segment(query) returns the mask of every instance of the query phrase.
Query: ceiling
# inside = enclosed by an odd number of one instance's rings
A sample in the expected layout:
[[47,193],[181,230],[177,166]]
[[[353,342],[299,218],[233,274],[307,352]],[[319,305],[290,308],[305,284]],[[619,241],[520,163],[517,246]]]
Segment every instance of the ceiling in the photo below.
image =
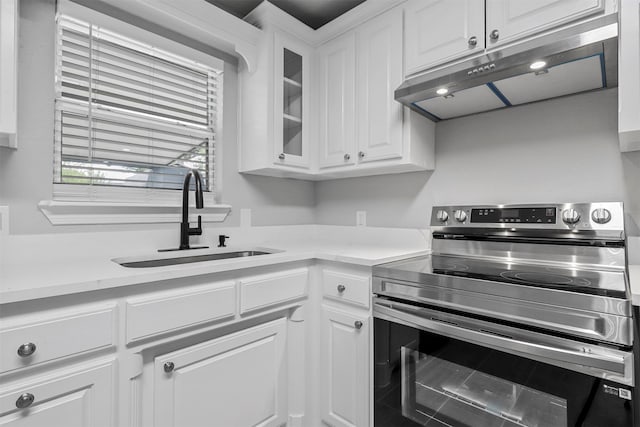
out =
[[[268,0],[273,4],[312,28],[316,29],[320,27],[365,1],[366,0]],[[261,0],[204,0],[240,18],[242,18],[263,1]]]

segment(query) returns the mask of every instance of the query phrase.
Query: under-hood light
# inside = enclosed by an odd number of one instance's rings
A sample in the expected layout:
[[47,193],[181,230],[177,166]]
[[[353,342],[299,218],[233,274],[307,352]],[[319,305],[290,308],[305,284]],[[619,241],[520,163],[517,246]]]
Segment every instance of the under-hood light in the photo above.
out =
[[530,69],[535,70],[539,70],[545,67],[548,64],[544,61],[536,61],[530,64]]
[[440,88],[435,92],[439,95],[445,95],[450,91],[446,88]]

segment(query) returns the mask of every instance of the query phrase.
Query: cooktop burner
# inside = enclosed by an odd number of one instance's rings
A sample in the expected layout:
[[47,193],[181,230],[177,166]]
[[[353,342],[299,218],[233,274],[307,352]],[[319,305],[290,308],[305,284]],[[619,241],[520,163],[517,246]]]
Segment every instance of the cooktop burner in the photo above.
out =
[[503,278],[507,279],[520,281],[526,283],[557,286],[590,286],[591,283],[588,279],[580,277],[570,277],[559,274],[532,272],[524,272],[506,271],[500,274]]

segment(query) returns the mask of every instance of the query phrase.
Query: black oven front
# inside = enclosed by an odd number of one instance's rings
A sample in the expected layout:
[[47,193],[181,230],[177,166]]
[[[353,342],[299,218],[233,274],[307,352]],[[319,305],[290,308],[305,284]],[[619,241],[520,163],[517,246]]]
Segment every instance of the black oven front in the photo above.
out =
[[383,297],[374,297],[374,427],[407,427],[411,426],[446,427],[632,427],[634,390],[632,386],[633,357],[631,351],[529,331],[453,313],[444,312]]

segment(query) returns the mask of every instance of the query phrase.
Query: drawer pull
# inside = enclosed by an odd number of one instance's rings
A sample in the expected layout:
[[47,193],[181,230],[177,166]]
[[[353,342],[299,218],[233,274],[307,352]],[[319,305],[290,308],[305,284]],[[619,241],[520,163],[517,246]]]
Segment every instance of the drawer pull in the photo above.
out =
[[16,401],[16,407],[19,409],[23,409],[27,408],[32,405],[35,399],[34,395],[30,393],[23,393]]
[[355,328],[359,330],[360,329],[362,328],[363,324],[363,322],[361,321],[356,321],[354,324]]
[[33,343],[26,343],[21,345],[20,345],[17,350],[17,354],[21,357],[26,357],[30,356],[34,354],[36,350],[36,345]]
[[164,372],[169,373],[170,373],[174,370],[175,366],[173,362],[166,362],[163,367],[164,368]]
[[337,287],[338,294],[339,293],[343,293],[346,289],[346,287],[344,285],[340,284]]

